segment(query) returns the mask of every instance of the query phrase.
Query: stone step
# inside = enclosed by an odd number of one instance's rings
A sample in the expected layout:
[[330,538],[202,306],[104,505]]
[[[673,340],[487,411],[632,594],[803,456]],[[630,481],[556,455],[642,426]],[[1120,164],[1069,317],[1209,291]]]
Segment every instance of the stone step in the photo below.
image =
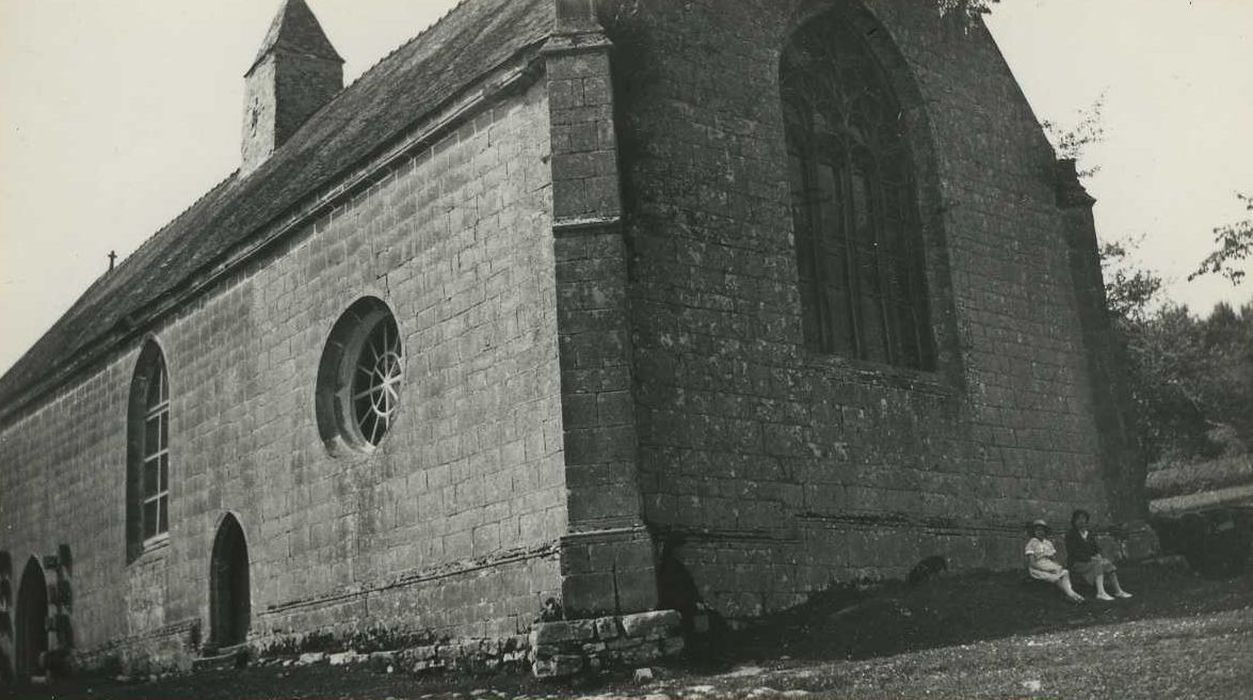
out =
[[212,670],[219,670],[246,667],[251,656],[247,644],[240,644],[235,646],[220,648],[215,651],[207,650],[207,654],[193,661],[193,667],[195,671]]

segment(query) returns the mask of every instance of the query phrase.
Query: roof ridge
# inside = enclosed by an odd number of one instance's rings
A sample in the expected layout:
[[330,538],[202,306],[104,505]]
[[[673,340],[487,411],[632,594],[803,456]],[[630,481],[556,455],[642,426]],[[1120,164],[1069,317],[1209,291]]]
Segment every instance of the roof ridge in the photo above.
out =
[[83,350],[117,329],[122,322],[170,292],[318,190],[336,181],[350,165],[370,156],[383,145],[504,60],[550,35],[553,28],[553,0],[459,0],[449,11],[383,57],[307,121],[261,168],[247,176],[232,172],[137,246],[112,273],[100,276],[0,378],[0,426],[4,426],[25,407],[82,369]]
[[345,87],[345,90],[361,81],[390,59],[396,54],[418,41],[435,29],[453,14],[473,0],[460,0],[426,27],[409,39],[401,43],[379,59]]
[[[126,264],[146,249],[154,245],[164,231],[175,225],[178,221],[190,213],[207,199],[218,193],[226,186],[236,179],[241,170],[237,168],[212,186],[188,206],[181,210],[153,232],[137,247],[125,256],[117,265],[113,272],[120,272]],[[110,275],[101,275],[99,279],[107,279]]]
[[25,358],[47,335],[58,327],[70,321],[75,312],[82,304],[87,303],[94,292],[108,294],[105,284],[121,277],[141,254],[156,245],[161,233],[173,226],[181,219],[189,214],[205,200],[220,192],[235,179],[240,170],[236,169],[223,179],[212,186],[191,204],[175,215],[118,262],[115,267],[103,274],[96,276],[77,296],[74,300],[34,343],[0,376],[0,380],[19,365]]

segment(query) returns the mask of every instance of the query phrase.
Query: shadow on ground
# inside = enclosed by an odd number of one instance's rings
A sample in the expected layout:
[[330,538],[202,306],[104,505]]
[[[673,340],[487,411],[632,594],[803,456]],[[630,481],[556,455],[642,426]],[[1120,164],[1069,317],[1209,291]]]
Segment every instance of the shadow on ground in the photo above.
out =
[[1000,638],[1159,617],[1181,617],[1253,606],[1253,574],[1222,580],[1205,579],[1180,564],[1124,566],[1119,576],[1134,599],[1105,602],[1095,600],[1092,590],[1077,588],[1089,599],[1082,604],[1069,603],[1053,585],[1029,579],[1021,572],[972,574],[934,579],[912,589],[894,583],[864,594],[850,587],[823,592],[798,608],[768,618],[763,624],[731,636],[716,655],[723,664],[784,656],[800,659],[858,659]]
[[[675,691],[691,685],[713,696],[766,697],[735,692],[736,674],[725,672],[750,665],[781,670],[799,687],[826,678],[821,687],[853,690],[856,686],[842,676],[866,674],[873,682],[869,693],[882,695],[885,681],[873,673],[908,684],[910,664],[949,665],[951,660],[930,661],[931,649],[1016,637],[1033,637],[1026,645],[1060,643],[1047,633],[1072,633],[1075,640],[1142,628],[1139,645],[1159,645],[1161,636],[1184,620],[1236,610],[1242,620],[1253,607],[1253,574],[1226,580],[1206,580],[1179,566],[1148,565],[1123,567],[1124,586],[1136,596],[1126,601],[1071,604],[1056,589],[1014,573],[969,574],[935,579],[913,589],[895,583],[871,590],[841,589],[821,593],[799,608],[768,617],[750,629],[723,635],[710,656],[658,671],[659,683],[644,689],[622,674],[557,684],[516,676],[418,678],[322,666],[299,668],[259,666],[236,671],[218,671],[126,685],[110,679],[74,678],[43,687],[4,687],[0,697],[77,699],[124,698],[358,698],[365,700],[436,697],[462,698],[553,697],[599,693],[636,695],[661,690],[686,698],[702,695]],[[1020,648],[1007,653],[995,642],[989,647],[997,672],[1016,673],[1015,659],[1023,660]],[[1199,621],[1197,634],[1214,636],[1213,622]],[[976,687],[956,686],[957,698],[980,690]],[[989,668],[989,658],[970,662],[972,669]],[[845,659],[875,659],[867,664],[846,664]],[[1083,651],[1075,669],[1081,670],[1088,658]],[[973,670],[960,675],[974,679]]]

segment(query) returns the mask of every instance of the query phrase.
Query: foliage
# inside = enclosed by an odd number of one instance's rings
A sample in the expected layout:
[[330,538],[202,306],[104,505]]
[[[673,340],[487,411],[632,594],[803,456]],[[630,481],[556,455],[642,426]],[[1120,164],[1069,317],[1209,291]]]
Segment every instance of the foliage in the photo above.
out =
[[1131,321],[1119,325],[1127,350],[1130,379],[1130,392],[1147,458],[1154,463],[1211,458],[1217,451],[1207,437],[1209,427],[1198,387],[1198,370],[1204,363],[1190,330],[1192,319],[1185,307],[1169,305],[1140,322]]
[[1227,304],[1218,304],[1205,319],[1192,314],[1186,307],[1161,299],[1162,280],[1155,272],[1141,268],[1132,258],[1138,241],[1106,243],[1101,250],[1112,323],[1124,347],[1131,398],[1141,441],[1150,461],[1162,464],[1184,462],[1246,452],[1253,440],[1253,346],[1253,300],[1238,310]]
[[1059,158],[1074,160],[1081,165],[1078,171],[1079,178],[1088,178],[1100,172],[1100,167],[1084,165],[1085,156],[1090,146],[1103,142],[1105,137],[1103,112],[1107,93],[1102,92],[1088,109],[1080,109],[1076,121],[1073,125],[1063,126],[1051,120],[1042,121],[1042,125],[1049,139],[1054,146]]
[[972,24],[978,21],[981,16],[990,12],[993,6],[1001,0],[936,0],[937,6],[942,17],[955,17]]
[[1247,211],[1252,215],[1248,218],[1237,223],[1219,227],[1214,229],[1216,248],[1187,279],[1190,281],[1207,274],[1220,274],[1237,286],[1242,282],[1248,271],[1242,262],[1253,256],[1253,196],[1238,193],[1237,197],[1244,202]]
[[1226,458],[1192,464],[1187,464],[1160,469],[1150,473],[1146,481],[1146,489],[1150,498],[1156,498],[1195,494],[1210,491],[1253,484],[1253,452]]
[[1253,302],[1236,313],[1230,306],[1220,305],[1206,318],[1195,317],[1185,306],[1167,305],[1140,320],[1121,318],[1118,324],[1127,352],[1131,394],[1142,443],[1150,462],[1163,466],[1247,452],[1253,441],[1253,413],[1247,408],[1253,404]]
[[1105,281],[1108,308],[1116,318],[1139,322],[1143,322],[1148,311],[1154,306],[1163,286],[1163,279],[1154,272],[1137,267],[1131,258],[1131,252],[1144,240],[1143,236],[1132,241],[1119,241],[1102,244],[1100,252]]
[[1200,322],[1195,329],[1205,362],[1201,370],[1201,395],[1212,424],[1223,426],[1227,429],[1222,436],[1211,430],[1210,437],[1221,439],[1225,452],[1247,452],[1253,445],[1253,301],[1243,305],[1238,311],[1228,304],[1218,304],[1207,318]]

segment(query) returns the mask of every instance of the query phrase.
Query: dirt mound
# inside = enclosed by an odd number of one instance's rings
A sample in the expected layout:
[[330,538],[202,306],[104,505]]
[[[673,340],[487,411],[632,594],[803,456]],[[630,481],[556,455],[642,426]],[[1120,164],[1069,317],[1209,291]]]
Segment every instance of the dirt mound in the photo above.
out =
[[[1234,609],[1250,603],[1250,596],[1233,593],[1242,587],[1203,579],[1181,566],[1123,566],[1119,577],[1135,598],[1106,603],[1093,599],[1092,590],[1078,589],[1090,599],[1082,604],[1069,603],[1053,585],[1029,579],[1022,573],[986,573],[939,577],[914,588],[893,583],[870,589],[844,587],[819,594],[803,606],[769,617],[748,629],[733,634],[720,648],[722,662],[787,655],[796,658],[864,658],[997,638],[1106,623]],[[1253,577],[1245,577],[1247,590],[1253,590]]]

